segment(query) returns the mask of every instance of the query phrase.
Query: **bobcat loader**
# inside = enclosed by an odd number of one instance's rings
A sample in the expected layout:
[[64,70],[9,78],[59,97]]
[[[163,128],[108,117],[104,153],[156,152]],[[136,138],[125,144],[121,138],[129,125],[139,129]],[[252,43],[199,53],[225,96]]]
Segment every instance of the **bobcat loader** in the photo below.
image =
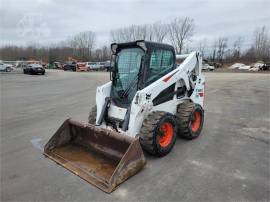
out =
[[173,47],[169,45],[143,41],[136,41],[127,43],[111,44],[112,52],[110,82],[98,87],[96,93],[96,106],[90,111],[88,125],[68,118],[44,147],[44,154],[75,174],[104,191],[110,193],[121,183],[142,169],[146,162],[143,150],[155,156],[164,156],[171,151],[175,143],[177,135],[190,140],[198,137],[202,129],[204,118],[204,112],[203,108],[205,79],[201,72],[202,58],[199,52],[193,52],[187,55],[176,55]]

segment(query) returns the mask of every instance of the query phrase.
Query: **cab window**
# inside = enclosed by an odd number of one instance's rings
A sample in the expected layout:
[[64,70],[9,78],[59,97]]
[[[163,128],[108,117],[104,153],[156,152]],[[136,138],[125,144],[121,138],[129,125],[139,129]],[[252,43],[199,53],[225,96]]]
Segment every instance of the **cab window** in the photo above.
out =
[[150,59],[150,63],[146,81],[146,85],[149,85],[160,78],[168,73],[172,70],[174,66],[173,62],[174,62],[173,58],[174,58],[172,51],[166,50],[161,50],[157,49],[157,50],[152,51]]

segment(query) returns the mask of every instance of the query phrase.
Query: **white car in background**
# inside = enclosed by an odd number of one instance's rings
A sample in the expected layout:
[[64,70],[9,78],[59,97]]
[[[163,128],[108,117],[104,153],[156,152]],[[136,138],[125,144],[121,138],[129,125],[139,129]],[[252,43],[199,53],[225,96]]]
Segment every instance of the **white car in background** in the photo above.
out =
[[104,64],[101,62],[87,62],[86,66],[87,66],[88,71],[95,71],[102,70],[104,68]]
[[89,72],[90,69],[90,66],[91,62],[86,62],[86,66]]
[[252,67],[248,65],[244,65],[238,68],[240,70],[248,70]]
[[206,63],[205,62],[202,66],[202,70],[212,71],[216,68],[215,67],[210,65]]
[[251,67],[248,65],[246,65],[242,63],[236,63],[232,65],[228,68],[230,69],[234,69],[245,70],[249,70]]
[[0,62],[0,71],[8,72],[12,71],[12,65],[6,64],[2,62]]

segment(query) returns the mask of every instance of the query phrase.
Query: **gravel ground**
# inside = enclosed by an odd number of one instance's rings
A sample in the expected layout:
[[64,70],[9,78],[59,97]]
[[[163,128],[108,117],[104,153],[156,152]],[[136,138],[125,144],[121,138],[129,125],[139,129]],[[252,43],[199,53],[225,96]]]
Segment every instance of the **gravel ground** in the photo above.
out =
[[1,90],[1,146],[1,201],[122,201],[254,201],[270,201],[270,103],[270,74],[250,73],[224,73],[206,72],[206,91],[205,124],[201,135],[197,140],[187,141],[178,138],[174,148],[170,154],[162,158],[154,158],[146,154],[147,165],[142,171],[122,184],[118,189],[111,194],[107,194],[89,184],[43,156],[41,150],[43,146],[67,117],[73,117],[79,120],[87,121],[88,111],[95,101],[95,87],[109,80],[109,75],[104,72],[76,73],[49,70],[45,76],[38,76],[24,75],[18,72],[0,74]]

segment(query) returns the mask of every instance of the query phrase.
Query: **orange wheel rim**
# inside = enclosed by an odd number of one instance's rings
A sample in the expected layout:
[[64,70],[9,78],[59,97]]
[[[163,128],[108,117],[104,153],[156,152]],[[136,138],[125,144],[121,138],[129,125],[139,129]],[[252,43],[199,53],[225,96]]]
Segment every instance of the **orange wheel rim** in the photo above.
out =
[[198,111],[194,112],[193,117],[193,119],[191,124],[191,128],[192,132],[197,132],[199,130],[201,123],[201,115]]
[[160,136],[159,141],[160,146],[164,148],[168,146],[171,142],[173,138],[174,128],[173,130],[173,125],[171,123],[167,122],[164,123],[160,126],[160,130],[163,134]]

